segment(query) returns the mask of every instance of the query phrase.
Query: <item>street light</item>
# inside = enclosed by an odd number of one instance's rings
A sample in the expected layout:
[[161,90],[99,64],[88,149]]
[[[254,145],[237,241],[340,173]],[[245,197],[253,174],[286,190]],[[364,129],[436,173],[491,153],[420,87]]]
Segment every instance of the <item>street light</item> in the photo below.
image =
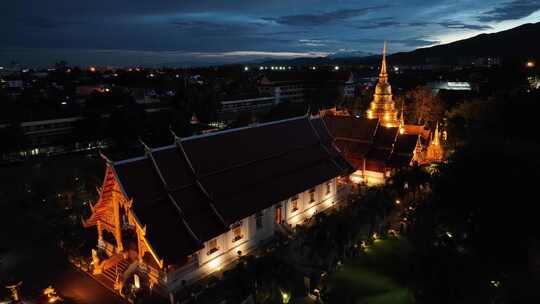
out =
[[283,304],[285,304],[289,303],[290,297],[290,295],[289,294],[285,292],[281,292],[282,300]]
[[535,66],[535,62],[531,60],[529,60],[528,62],[527,60],[526,67],[529,68],[534,68]]

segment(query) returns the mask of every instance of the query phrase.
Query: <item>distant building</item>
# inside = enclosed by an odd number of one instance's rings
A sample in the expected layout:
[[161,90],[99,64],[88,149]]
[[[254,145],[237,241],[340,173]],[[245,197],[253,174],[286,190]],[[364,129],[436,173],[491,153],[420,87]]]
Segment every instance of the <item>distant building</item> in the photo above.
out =
[[359,84],[353,73],[346,71],[276,71],[268,73],[262,77],[258,84],[258,88],[261,93],[275,96],[277,102],[291,102],[296,103],[305,102],[310,92],[322,87],[335,88],[338,94],[346,98],[351,98],[355,97],[356,89]]
[[229,100],[221,101],[221,107],[218,112],[219,115],[222,120],[229,120],[236,119],[240,113],[248,112],[253,113],[263,112],[268,111],[279,102],[276,96],[259,96],[257,97],[240,98]]
[[24,82],[21,80],[7,80],[6,83],[7,83],[7,87],[11,89],[22,89],[24,86]]
[[153,104],[160,103],[161,101],[160,97],[154,89],[148,88],[131,88],[131,94],[135,100],[136,103],[141,104]]
[[107,86],[103,85],[82,85],[76,87],[76,95],[84,97],[84,96],[88,96],[96,92],[102,93],[107,92],[110,90]]
[[431,88],[431,89],[435,95],[436,94],[441,90],[460,91],[469,91],[473,90],[473,86],[468,82],[446,81],[433,81],[435,82],[431,82],[427,83],[427,87]]

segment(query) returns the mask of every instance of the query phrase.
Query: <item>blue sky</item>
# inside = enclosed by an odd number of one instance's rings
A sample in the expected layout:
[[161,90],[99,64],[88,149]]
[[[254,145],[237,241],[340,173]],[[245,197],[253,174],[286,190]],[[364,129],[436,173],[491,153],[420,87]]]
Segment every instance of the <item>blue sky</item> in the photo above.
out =
[[346,53],[378,53],[385,39],[389,41],[389,52],[395,52],[449,42],[483,33],[507,29],[524,23],[540,21],[540,0],[429,0],[356,1],[348,0],[265,0],[92,0],[20,0],[16,1],[0,1],[0,64],[5,65],[14,60],[26,65],[47,65],[63,59],[75,65],[110,65],[114,66],[137,65],[183,65],[238,62],[263,58],[286,58]]

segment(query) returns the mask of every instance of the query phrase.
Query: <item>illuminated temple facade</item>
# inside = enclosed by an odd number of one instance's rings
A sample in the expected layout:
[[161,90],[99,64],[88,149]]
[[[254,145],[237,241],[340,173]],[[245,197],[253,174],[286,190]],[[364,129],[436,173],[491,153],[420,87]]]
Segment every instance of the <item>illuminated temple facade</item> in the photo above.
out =
[[393,171],[421,162],[423,155],[422,140],[420,134],[407,134],[400,131],[401,127],[389,127],[382,125],[379,119],[370,119],[348,115],[337,115],[328,114],[321,116],[335,140],[336,146],[344,157],[353,165],[355,171],[349,178],[354,183],[364,183],[370,185],[383,184]]
[[156,148],[145,147],[146,153],[139,157],[114,162],[107,160],[105,177],[98,202],[91,206],[92,215],[84,221],[84,227],[96,227],[98,234],[97,246],[93,253],[93,274],[102,279],[108,279],[119,292],[127,284],[140,284],[169,295],[186,283],[203,277],[223,267],[236,258],[250,252],[277,232],[288,233],[295,225],[303,223],[314,215],[344,200],[350,187],[346,181],[354,168],[339,152],[322,118],[305,116],[285,120],[180,139],[176,137],[172,145]]
[[378,83],[376,84],[374,96],[369,108],[367,111],[367,119],[378,119],[383,126],[390,127],[397,127],[399,123],[397,111],[395,104],[393,100],[391,86],[388,81],[388,76],[386,62],[387,43],[385,42],[383,47],[382,60]]

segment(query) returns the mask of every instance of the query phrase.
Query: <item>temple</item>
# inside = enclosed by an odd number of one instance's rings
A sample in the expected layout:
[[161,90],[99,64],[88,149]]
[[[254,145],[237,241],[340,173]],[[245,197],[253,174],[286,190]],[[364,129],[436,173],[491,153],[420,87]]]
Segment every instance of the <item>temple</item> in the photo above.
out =
[[377,119],[370,119],[352,116],[326,114],[322,117],[330,132],[335,139],[335,143],[342,154],[354,167],[355,171],[350,178],[353,183],[365,183],[369,185],[383,184],[394,170],[412,165],[421,161],[423,153],[420,135],[401,133],[399,127],[389,127],[381,125],[381,121]]
[[378,83],[376,84],[374,96],[369,108],[367,111],[367,117],[370,119],[378,119],[383,126],[388,127],[398,127],[397,111],[393,100],[391,87],[388,81],[388,76],[386,62],[387,43],[385,42],[383,47],[382,60]]
[[335,108],[323,110],[319,112],[330,132],[335,139],[335,143],[342,154],[354,167],[355,171],[349,179],[354,183],[364,183],[370,185],[383,184],[391,175],[393,171],[416,164],[423,164],[443,161],[444,155],[437,124],[434,134],[423,125],[416,125],[406,124],[404,117],[405,108],[402,103],[399,119],[388,78],[386,63],[387,42],[384,42],[381,68],[373,99],[367,112],[367,117],[358,117],[351,115],[344,110],[339,110]]
[[295,225],[303,223],[314,215],[345,200],[350,187],[347,181],[354,168],[340,154],[322,118],[306,116],[185,138],[175,137],[173,145],[156,148],[145,147],[146,153],[141,156],[120,161],[106,161],[106,172],[98,202],[91,206],[92,215],[82,223],[87,227],[96,227],[98,234],[96,248],[93,252],[92,272],[98,278],[109,281],[120,293],[128,280],[134,280],[138,284],[169,295],[186,283],[203,277],[221,268],[240,256],[248,253],[273,236],[275,232],[289,233]]

